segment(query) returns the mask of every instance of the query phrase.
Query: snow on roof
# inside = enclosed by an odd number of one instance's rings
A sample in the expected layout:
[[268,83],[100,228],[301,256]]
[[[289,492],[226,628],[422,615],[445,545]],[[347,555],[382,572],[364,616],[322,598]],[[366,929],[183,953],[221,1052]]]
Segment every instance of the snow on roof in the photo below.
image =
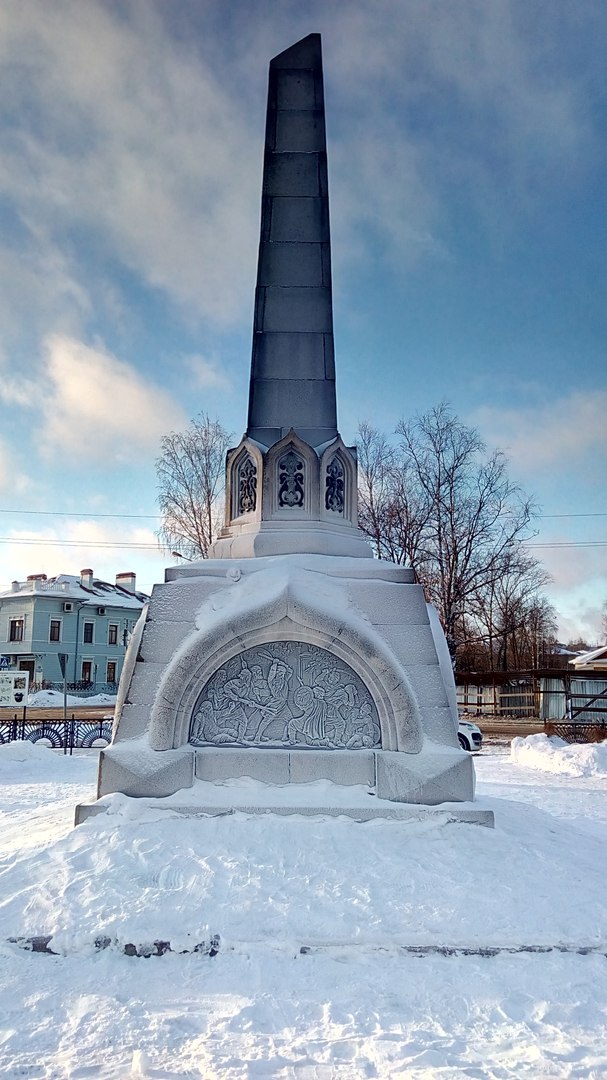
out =
[[607,645],[603,645],[593,650],[586,652],[580,654],[568,662],[575,667],[593,667],[607,663]]
[[105,605],[139,610],[149,599],[148,595],[142,592],[131,592],[124,587],[93,578],[89,587],[82,584],[80,575],[61,574],[47,579],[37,578],[18,583],[19,589],[11,589],[0,593],[0,599],[7,599],[32,595],[74,600],[86,606],[99,606],[100,599],[104,601]]

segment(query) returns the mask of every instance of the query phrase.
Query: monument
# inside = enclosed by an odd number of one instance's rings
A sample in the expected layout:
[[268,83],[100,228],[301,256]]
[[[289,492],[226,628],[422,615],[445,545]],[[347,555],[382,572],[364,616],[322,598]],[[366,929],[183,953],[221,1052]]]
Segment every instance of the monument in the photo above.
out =
[[[243,808],[233,781],[244,776],[284,788],[280,812],[303,812],[293,795],[297,785],[316,780],[331,781],[343,791],[361,786],[376,799],[372,811],[342,798],[338,812],[358,817],[411,815],[413,809],[449,803],[451,815],[491,825],[491,813],[468,807],[458,814],[452,805],[474,799],[473,759],[458,747],[452,675],[440,627],[432,625],[422,589],[411,570],[375,558],[357,523],[357,465],[355,448],[344,445],[337,429],[325,117],[320,35],[310,34],[270,62],[260,235],[247,430],[239,445],[227,453],[225,524],[207,559],[167,569],[164,584],[155,586],[129,647],[118,695],[112,743],[100,756],[98,797],[117,791],[136,797],[183,797],[184,812],[219,813],[213,799],[197,807],[184,789],[227,784],[229,806]],[[79,807],[76,820],[103,809],[103,802]],[[249,810],[266,810],[262,794]]]

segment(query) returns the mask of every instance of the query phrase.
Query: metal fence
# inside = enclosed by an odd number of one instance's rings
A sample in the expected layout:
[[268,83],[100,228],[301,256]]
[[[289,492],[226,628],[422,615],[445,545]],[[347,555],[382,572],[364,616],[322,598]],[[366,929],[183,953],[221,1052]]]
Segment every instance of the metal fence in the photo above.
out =
[[461,710],[480,718],[496,717],[537,718],[543,721],[564,721],[607,725],[607,680],[603,678],[586,678],[567,675],[566,677],[550,676],[537,677],[529,676],[497,681],[488,676],[485,681],[478,677],[469,682],[463,674],[457,687],[457,702]]
[[74,749],[81,749],[106,746],[111,741],[112,727],[112,720],[81,720],[73,715],[65,720],[20,719],[16,716],[10,720],[0,720],[0,744],[18,741],[40,742],[55,749],[63,749],[65,754],[71,754]]
[[[107,683],[79,680],[74,682],[67,682],[65,688],[68,694],[78,694],[82,699],[100,694],[116,695],[118,686],[118,683]],[[55,682],[47,680],[29,682],[29,689],[30,693],[38,692],[44,690],[51,690],[63,693],[64,687],[63,681]]]

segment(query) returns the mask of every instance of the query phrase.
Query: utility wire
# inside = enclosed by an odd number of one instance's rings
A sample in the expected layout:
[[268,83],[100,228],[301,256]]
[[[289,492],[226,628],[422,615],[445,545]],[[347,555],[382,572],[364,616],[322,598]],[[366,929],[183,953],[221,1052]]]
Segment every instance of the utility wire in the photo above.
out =
[[25,510],[17,510],[4,508],[0,508],[0,513],[20,515],[52,516],[55,517],[74,517],[81,518],[85,517],[97,519],[99,518],[108,519],[106,518],[160,520],[162,515],[156,514],[110,514],[81,512],[83,513],[53,511]]
[[[161,545],[156,544],[140,542],[131,542],[88,540],[70,540],[4,537],[0,537],[0,544],[28,545],[55,546],[61,547],[68,546],[81,547],[106,548],[153,550],[162,553]],[[533,543],[526,541],[521,542],[529,548],[572,548],[603,547],[607,546],[607,540],[603,541],[581,541]]]
[[61,540],[28,538],[0,537],[0,543],[17,545],[26,545],[55,546],[61,547],[65,546],[101,548],[142,549],[161,551],[160,545],[150,543],[124,542],[116,541],[116,542],[92,540]]
[[603,547],[607,546],[607,541],[554,542],[536,543],[530,543],[523,540],[524,545],[530,548],[576,548],[599,547]]
[[[161,520],[162,515],[158,514],[111,514],[103,513],[50,511],[0,508],[0,513],[20,515],[34,515],[41,516],[89,518],[98,519],[132,519]],[[607,517],[607,512],[589,512],[586,513],[544,514],[534,515],[539,519],[558,519]]]

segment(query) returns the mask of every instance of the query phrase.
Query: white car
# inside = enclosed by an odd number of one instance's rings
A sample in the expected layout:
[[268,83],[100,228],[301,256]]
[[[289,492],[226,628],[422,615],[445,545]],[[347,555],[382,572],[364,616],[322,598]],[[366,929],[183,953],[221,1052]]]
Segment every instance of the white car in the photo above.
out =
[[458,725],[458,738],[461,748],[467,751],[479,751],[482,747],[482,733],[477,725],[471,722],[460,719]]

